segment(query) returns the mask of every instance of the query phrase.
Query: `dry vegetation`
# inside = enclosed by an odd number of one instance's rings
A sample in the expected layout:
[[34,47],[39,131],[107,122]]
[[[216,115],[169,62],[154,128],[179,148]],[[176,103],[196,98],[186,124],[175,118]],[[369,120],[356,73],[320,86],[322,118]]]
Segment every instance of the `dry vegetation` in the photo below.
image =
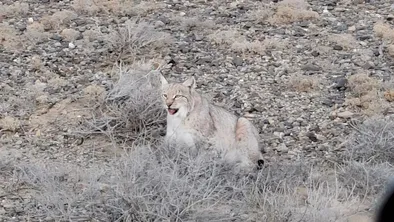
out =
[[394,31],[393,27],[389,24],[382,22],[384,21],[380,21],[375,24],[374,29],[375,35],[380,38],[386,43],[387,47],[388,55],[394,58]]
[[365,114],[371,116],[384,113],[388,109],[390,108],[390,94],[391,84],[387,84],[386,88],[383,83],[373,78],[368,76],[367,74],[362,73],[353,75],[348,78],[348,84],[350,91],[350,96],[346,100],[346,104],[354,108],[359,109]]
[[159,48],[163,50],[162,53],[164,53],[167,46],[172,43],[171,37],[168,33],[156,31],[153,25],[145,22],[138,22],[135,20],[129,20],[125,22],[125,27],[120,28],[111,32],[103,37],[110,51],[115,52],[118,58],[124,61],[134,61],[139,53],[143,52],[144,49],[147,54],[150,50],[154,50]]
[[146,1],[141,1],[140,3],[136,3],[136,1],[132,0],[74,0],[73,3],[73,7],[75,11],[81,14],[85,14],[86,13],[90,15],[94,15],[100,13],[104,13],[109,15],[126,16],[144,15],[158,8],[163,7],[160,3],[156,2]]
[[[49,155],[21,160],[18,156],[11,158],[0,151],[0,180],[4,185],[0,190],[0,196],[9,194],[29,196],[22,210],[8,203],[8,196],[0,206],[16,215],[23,212],[30,221],[188,221],[266,221],[271,222],[320,221],[349,221],[350,215],[373,213],[377,195],[381,194],[387,182],[394,173],[394,120],[378,118],[367,119],[355,127],[334,160],[297,157],[291,161],[269,162],[264,169],[247,175],[235,172],[233,168],[211,154],[202,144],[197,154],[178,146],[167,146],[162,141],[166,112],[162,106],[158,74],[168,62],[160,59],[145,61],[149,57],[163,58],[175,41],[170,33],[143,19],[134,19],[163,7],[162,3],[150,1],[114,0],[74,0],[69,10],[56,11],[28,23],[25,31],[20,31],[4,22],[0,24],[0,46],[11,51],[49,41],[50,33],[58,33],[66,43],[73,42],[88,55],[100,43],[104,47],[99,49],[108,52],[105,62],[118,62],[112,72],[97,73],[78,79],[75,73],[63,75],[40,57],[37,49],[28,59],[26,76],[38,76],[24,85],[24,92],[7,97],[15,90],[7,83],[1,84],[1,100],[11,104],[18,111],[9,116],[10,107],[0,104],[0,136],[11,135],[12,147],[19,144],[23,136],[27,137],[29,149],[45,136],[92,138],[96,144],[107,140],[112,153],[103,160],[92,158],[83,167],[68,161],[53,160],[48,153],[52,152],[51,146],[68,147],[68,142],[44,141],[49,144],[38,148]],[[213,21],[194,17],[172,16],[179,30],[203,33],[210,47],[243,56],[264,57],[275,51],[281,53],[292,47],[288,39],[270,35],[253,37],[237,26],[220,26]],[[394,99],[394,81],[386,84],[362,72],[348,77],[346,101],[344,105],[368,115],[381,114],[391,106]],[[263,25],[285,26],[297,22],[318,19],[318,14],[310,9],[310,5],[304,0],[285,0],[275,4],[255,3],[257,8],[246,13],[246,18]],[[274,61],[273,69],[283,69],[284,88],[303,93],[294,93],[308,99],[307,94],[325,88],[320,75],[304,75],[299,72],[291,72],[278,61]],[[96,24],[88,25],[88,30],[82,31],[72,26],[75,19],[83,15],[113,17],[117,20],[123,17],[125,22],[108,25],[106,33]],[[374,26],[375,34],[388,44],[388,53],[394,55],[394,31],[390,25],[380,22]],[[348,34],[332,34],[327,40],[342,47],[348,52],[357,47],[355,38]],[[28,13],[29,4],[15,3],[7,6],[0,4],[0,16],[10,17]],[[76,95],[66,94],[56,99],[52,92],[64,92],[72,80],[79,83],[75,87]],[[224,70],[224,82],[238,81],[226,76],[229,70]],[[282,130],[277,127],[267,128],[271,121],[262,130]],[[295,132],[301,122],[291,123]],[[264,76],[268,65],[259,67]],[[233,91],[222,93],[233,99]],[[60,50],[68,57],[69,47]],[[61,128],[67,124],[72,125],[72,130]],[[263,93],[259,92],[256,97],[263,101]],[[97,80],[99,75],[106,75],[103,81]],[[309,144],[316,141],[307,138]],[[23,72],[8,74],[16,76]],[[274,83],[273,76],[268,84]],[[61,126],[51,128],[55,123]]]
[[348,50],[356,48],[358,43],[357,42],[355,38],[350,34],[333,34],[328,37],[328,40],[333,43],[342,47],[343,49]]

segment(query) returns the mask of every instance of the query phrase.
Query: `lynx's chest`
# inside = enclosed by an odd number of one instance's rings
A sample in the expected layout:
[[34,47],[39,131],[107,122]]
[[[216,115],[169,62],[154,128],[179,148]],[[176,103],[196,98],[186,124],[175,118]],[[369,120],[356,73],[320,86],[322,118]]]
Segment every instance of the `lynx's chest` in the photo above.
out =
[[184,144],[188,146],[194,146],[195,140],[195,134],[194,130],[190,129],[185,126],[184,121],[180,118],[178,118],[173,116],[169,116],[168,115],[167,120],[166,140],[172,143],[179,144]]

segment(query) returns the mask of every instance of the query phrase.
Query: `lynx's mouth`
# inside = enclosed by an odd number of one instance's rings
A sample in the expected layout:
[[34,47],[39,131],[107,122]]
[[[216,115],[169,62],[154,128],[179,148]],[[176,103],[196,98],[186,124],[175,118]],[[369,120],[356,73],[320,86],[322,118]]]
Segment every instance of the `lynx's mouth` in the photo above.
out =
[[173,115],[177,113],[179,109],[176,109],[168,108],[168,111],[170,115]]

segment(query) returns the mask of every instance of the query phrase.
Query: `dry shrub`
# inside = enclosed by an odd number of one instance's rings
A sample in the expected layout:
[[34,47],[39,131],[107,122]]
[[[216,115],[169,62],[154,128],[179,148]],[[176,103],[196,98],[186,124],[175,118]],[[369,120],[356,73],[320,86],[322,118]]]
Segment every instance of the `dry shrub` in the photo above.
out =
[[81,14],[85,14],[86,13],[90,15],[95,15],[99,13],[112,14],[120,16],[141,15],[146,15],[159,8],[163,7],[163,4],[158,2],[144,1],[137,3],[133,0],[74,0],[73,5],[74,10]]
[[45,16],[41,19],[41,23],[44,25],[44,29],[46,30],[50,30],[52,29],[56,30],[60,28],[62,26],[66,26],[70,24],[72,20],[76,19],[77,18],[77,14],[75,12],[68,10],[64,10],[60,11],[57,11],[53,14],[50,17],[49,15]]
[[394,44],[394,30],[389,24],[382,22],[384,21],[380,21],[375,24],[373,30],[374,28],[375,35],[384,40],[389,42],[393,42]]
[[361,73],[360,74],[356,74],[352,75],[348,78],[348,87],[350,88],[351,92],[354,97],[361,97],[368,94],[373,91],[375,91],[375,92],[381,88],[381,82],[367,75],[369,74]]
[[8,131],[15,132],[21,125],[20,121],[17,119],[13,117],[9,116],[5,116],[5,117],[0,119],[0,131]]
[[328,37],[328,41],[332,42],[342,47],[343,49],[348,50],[355,48],[357,45],[357,40],[350,34],[333,34]]
[[219,30],[207,36],[208,39],[215,44],[219,45],[224,44],[231,44],[238,40],[239,41],[246,41],[246,40],[238,31],[234,29],[229,29],[231,30]]
[[111,31],[109,35],[103,37],[110,51],[118,53],[118,58],[123,58],[126,56],[135,59],[135,56],[143,50],[155,50],[157,49],[164,50],[164,48],[172,43],[172,39],[169,33],[162,32],[158,31],[150,24],[146,22],[138,22],[135,20],[129,20],[125,22],[125,27],[120,28],[116,30]]
[[299,74],[293,74],[295,75],[291,75],[288,81],[288,85],[292,88],[299,92],[309,92],[317,88],[319,84],[319,80],[318,78],[314,76],[310,76]]
[[230,46],[231,50],[235,52],[242,53],[249,53],[264,54],[268,50],[283,50],[288,45],[286,41],[282,40],[283,39],[268,38],[263,41],[256,40],[252,41],[249,41],[236,30],[232,29],[233,30],[226,30],[216,31],[215,33],[208,35],[208,39],[212,41],[214,44],[219,45],[225,44],[226,46]]
[[260,171],[247,175],[233,173],[232,168],[203,149],[199,149],[201,153],[193,154],[182,147],[169,147],[135,146],[130,153],[126,153],[121,157],[112,159],[107,165],[93,165],[88,169],[69,164],[45,164],[41,162],[19,163],[14,171],[14,177],[18,184],[35,188],[38,192],[32,194],[32,199],[35,204],[25,208],[27,214],[35,221],[44,218],[58,221],[67,219],[82,220],[87,218],[108,221],[214,221],[225,219],[233,221],[275,221],[279,222],[292,221],[335,221],[346,213],[355,213],[359,204],[359,198],[351,195],[333,180],[329,180],[313,165],[297,162],[290,164],[274,164]]
[[252,42],[245,40],[241,41],[238,41],[234,42],[231,46],[231,50],[235,52],[243,53],[250,52],[259,54],[263,54],[265,52],[265,48],[264,43],[257,40],[256,40]]
[[83,89],[84,99],[85,102],[90,103],[96,104],[99,103],[103,103],[106,93],[106,91],[104,87],[100,86],[93,84],[95,85],[90,85]]
[[392,44],[391,44],[387,46],[387,50],[390,57],[394,58],[394,45]]
[[370,162],[378,164],[388,162],[393,165],[394,161],[394,121],[388,117],[384,118],[380,117],[374,117],[364,121],[363,123],[356,127],[356,129],[349,139],[347,143],[346,155],[349,160],[357,160],[363,162]]
[[[385,163],[373,164],[365,162],[347,161],[345,166],[341,167],[338,173],[338,177],[341,182],[347,188],[354,191],[354,193],[361,197],[377,196],[381,194],[388,182],[392,179],[392,175],[394,175],[394,169],[391,165],[386,162]],[[365,150],[365,147],[360,148]],[[359,154],[363,155],[359,151],[358,156]],[[359,149],[360,147],[355,148]]]
[[29,9],[29,4],[27,3],[16,2],[11,5],[1,5],[0,10],[0,16],[12,17],[20,15],[25,15],[28,13]]
[[384,84],[381,82],[373,78],[368,76],[367,74],[362,73],[353,75],[348,78],[348,84],[350,91],[350,97],[346,98],[345,104],[355,108],[361,108],[364,114],[370,116],[383,113],[390,108],[390,104],[385,100],[384,92],[382,91],[384,88]]
[[307,9],[309,6],[309,4],[303,0],[285,0],[279,3],[278,4],[275,14],[270,18],[268,20],[269,23],[274,24],[289,24],[295,22],[315,19],[319,17],[318,13]]
[[257,21],[259,23],[263,23],[263,24],[268,21],[269,18],[273,16],[274,12],[274,11],[271,6],[263,3],[258,5],[256,10],[252,10],[247,13],[246,16],[249,20]]
[[73,41],[77,39],[80,35],[80,32],[76,30],[72,29],[63,29],[61,33],[60,33],[64,40],[69,41]]
[[27,40],[29,40],[31,44],[34,44],[39,43],[43,41],[48,38],[49,38],[49,33],[45,32],[44,29],[44,25],[38,22],[34,22],[34,23],[28,25],[25,33],[24,34]]
[[119,67],[117,74],[118,78],[116,82],[107,94],[101,107],[97,110],[96,117],[92,125],[94,130],[98,130],[110,136],[123,137],[128,140],[135,140],[142,134],[147,137],[151,137],[161,132],[163,124],[165,123],[165,110],[162,105],[158,71],[154,69],[153,64],[149,62],[145,63],[137,63],[132,66],[124,67]]
[[210,30],[214,29],[216,28],[216,24],[212,20],[202,19],[198,17],[191,17],[177,16],[173,18],[173,20],[179,22],[181,29],[184,30],[190,31],[191,30],[196,30],[204,32]]
[[12,27],[4,23],[0,23],[0,46],[4,47],[7,50],[17,50],[23,47],[23,37],[19,35],[19,33]]
[[394,102],[394,89],[388,89],[390,90],[386,90],[384,93],[384,98],[389,102]]

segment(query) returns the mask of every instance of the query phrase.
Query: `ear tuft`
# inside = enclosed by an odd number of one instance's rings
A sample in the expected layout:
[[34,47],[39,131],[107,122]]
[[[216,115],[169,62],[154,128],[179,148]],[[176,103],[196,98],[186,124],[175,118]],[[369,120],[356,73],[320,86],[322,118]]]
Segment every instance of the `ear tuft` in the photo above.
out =
[[167,85],[168,87],[168,82],[162,74],[160,72],[159,76],[160,74],[160,80],[162,84],[162,88],[166,87]]
[[196,82],[194,77],[193,76],[191,77],[184,82],[183,81],[183,85],[184,85],[191,88],[196,88]]

